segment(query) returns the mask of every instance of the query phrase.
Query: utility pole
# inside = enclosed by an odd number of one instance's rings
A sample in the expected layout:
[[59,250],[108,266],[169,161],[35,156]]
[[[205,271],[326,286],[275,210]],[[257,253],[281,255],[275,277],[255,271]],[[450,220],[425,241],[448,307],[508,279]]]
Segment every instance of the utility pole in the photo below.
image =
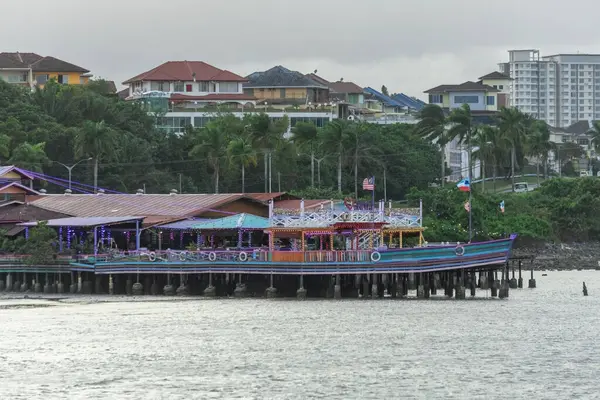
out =
[[268,178],[269,180],[268,185],[269,193],[272,193],[272,156],[270,151],[268,160],[269,166],[268,165],[269,174]]
[[384,201],[387,201],[387,188],[386,173],[386,169],[384,166],[383,172],[384,196]]
[[281,174],[280,172],[276,173],[278,174],[278,192],[281,192]]

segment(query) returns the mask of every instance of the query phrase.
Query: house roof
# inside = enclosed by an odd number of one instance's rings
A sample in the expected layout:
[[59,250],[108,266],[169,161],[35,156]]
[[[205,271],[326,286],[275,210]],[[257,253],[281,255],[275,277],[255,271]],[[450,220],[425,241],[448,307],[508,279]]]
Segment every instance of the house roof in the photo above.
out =
[[579,135],[586,134],[592,129],[593,125],[593,121],[589,121],[585,120],[583,121],[579,121],[565,128],[564,127],[564,132]]
[[126,88],[122,90],[117,92],[117,96],[121,99],[124,100],[128,97],[129,97],[129,88]]
[[329,87],[333,92],[338,93],[361,94],[362,94],[364,89],[352,82],[343,82],[339,81],[337,82],[332,82],[328,84]]
[[314,73],[308,73],[310,74],[306,74],[306,77],[320,84],[328,86],[331,82],[330,82],[323,78],[319,76]]
[[[73,227],[89,227],[111,225],[129,222],[141,221],[144,217],[136,216],[125,216],[121,217],[70,217],[46,220],[47,226],[54,227],[62,227],[66,226]],[[30,222],[20,223],[19,226],[37,226],[39,221],[32,221]]]
[[41,59],[31,64],[31,67],[34,72],[71,72],[86,73],[91,71],[81,67],[67,62],[54,57],[48,56]]
[[[14,181],[10,183],[2,186],[0,186],[0,192],[1,192],[10,187],[18,187],[28,193],[26,194],[33,195],[39,195],[39,192],[38,192],[23,185],[17,182]],[[1,177],[0,179],[0,185],[2,182]]]
[[425,105],[425,103],[417,99],[415,99],[406,95],[402,93],[398,93],[394,95],[393,94],[392,99],[393,99],[409,108],[411,108],[417,110],[421,110]]
[[443,93],[453,91],[461,92],[478,91],[495,92],[499,92],[499,90],[494,88],[491,86],[482,84],[476,82],[468,81],[461,84],[455,85],[440,85],[431,89],[424,91],[424,93]]
[[371,95],[377,99],[379,101],[383,102],[386,106],[397,107],[402,107],[400,108],[406,107],[406,106],[376,90],[370,87],[366,87],[365,89],[364,87],[364,92]]
[[17,63],[22,66],[19,68],[30,68],[35,72],[74,72],[87,73],[89,70],[51,56],[41,56],[35,53],[28,53],[14,52],[12,53],[7,52],[3,53],[0,53],[0,59],[6,57],[10,58],[13,62]]
[[40,60],[44,57],[35,53],[29,52],[5,52],[0,54],[8,56],[17,61],[24,64],[26,67]]
[[13,165],[9,165],[7,166],[0,166],[0,177],[1,177],[7,174],[7,173],[14,172],[25,178],[32,180],[35,178],[27,172]]
[[[196,216],[210,212],[218,212],[218,208],[237,200],[258,201],[248,196],[237,194],[179,194],[175,195],[163,194],[104,194],[100,195],[86,194],[71,194],[69,195],[49,195],[41,196],[31,202],[34,206],[48,210],[63,213],[67,215],[82,217],[105,216],[112,216],[119,217],[123,216],[140,215],[154,218],[155,222],[159,222],[177,217],[187,217]],[[147,225],[149,220],[144,220]]]
[[282,66],[276,66],[266,71],[260,72],[255,72],[247,76],[248,82],[244,84],[244,88],[269,88],[278,87],[282,88],[291,87],[307,87],[328,89],[328,87],[313,80],[300,72],[290,70]]
[[493,72],[478,78],[480,80],[495,80],[493,79],[502,80],[511,80],[513,79],[509,76],[497,71]]
[[28,65],[27,65],[20,61],[10,56],[5,53],[0,53],[0,68],[7,69],[29,69]]
[[239,214],[212,220],[197,223],[191,227],[191,229],[202,230],[222,230],[255,229],[257,230],[269,228],[270,222],[268,218],[261,217],[245,213]]
[[202,61],[189,61],[168,61],[148,71],[126,80],[123,84],[127,84],[138,81],[194,81],[203,81],[246,82],[246,79],[229,71],[220,69]]
[[106,81],[108,89],[111,94],[115,94],[117,93],[117,89],[116,85],[114,81]]
[[257,192],[259,193],[246,193],[245,195],[253,198],[259,201],[267,202],[271,200],[277,201],[281,199],[300,199],[296,196],[291,195],[286,192],[281,192],[263,193]]
[[169,98],[170,100],[175,101],[192,101],[194,100],[211,101],[242,100],[255,101],[256,97],[249,95],[241,93],[232,93],[228,94],[222,93],[213,93],[205,95],[196,96],[192,96],[178,93],[172,93]]

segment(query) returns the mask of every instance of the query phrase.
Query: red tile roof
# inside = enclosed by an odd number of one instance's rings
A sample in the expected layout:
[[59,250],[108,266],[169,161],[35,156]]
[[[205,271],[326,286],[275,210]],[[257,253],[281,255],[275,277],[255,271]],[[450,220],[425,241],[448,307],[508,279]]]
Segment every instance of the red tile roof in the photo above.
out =
[[127,84],[138,81],[191,81],[195,79],[198,81],[218,81],[241,82],[247,82],[247,79],[226,70],[222,70],[206,63],[201,61],[168,61],[148,71],[127,80],[122,84]]
[[328,84],[329,87],[333,92],[338,93],[359,94],[363,94],[363,90],[364,89],[352,82],[343,82],[337,81],[339,82],[332,82]]
[[200,100],[207,101],[230,100],[245,100],[252,101],[256,100],[256,97],[248,95],[241,93],[238,94],[234,93],[229,94],[223,93],[208,94],[203,96],[192,96],[176,93],[170,95],[170,100],[175,101],[187,101]]

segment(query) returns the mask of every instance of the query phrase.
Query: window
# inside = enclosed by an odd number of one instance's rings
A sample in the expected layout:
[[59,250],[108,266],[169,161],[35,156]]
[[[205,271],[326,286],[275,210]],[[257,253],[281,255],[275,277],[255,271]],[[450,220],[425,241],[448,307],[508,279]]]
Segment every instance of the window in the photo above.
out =
[[586,138],[579,138],[578,137],[577,142],[579,145],[583,145],[585,146],[589,145],[589,140]]
[[150,87],[151,91],[157,91],[168,92],[170,88],[169,82],[159,82],[153,81],[152,83],[151,81]]
[[453,152],[451,152],[450,155],[450,161],[449,159],[450,164],[459,165],[461,165],[462,160],[461,153]]
[[209,82],[206,82],[204,81],[199,83],[199,91],[202,92],[208,92],[209,90]]
[[280,91],[280,98],[285,99],[286,97],[286,90],[285,88],[281,88]]
[[475,104],[479,103],[479,97],[477,96],[468,96],[462,95],[460,96],[454,96],[454,103],[459,104]]
[[[11,83],[23,83],[27,82],[28,76],[28,74],[26,73],[21,73],[23,74],[9,75],[8,76],[8,82]],[[1,80],[1,76],[0,78]]]
[[182,82],[175,82],[173,91],[176,92],[183,92],[184,90],[184,83]]
[[443,95],[441,94],[430,94],[429,97],[429,103],[432,104],[439,104],[443,103]]
[[193,85],[191,84],[186,84],[185,88],[186,90],[184,91],[188,92],[192,92],[193,90]]
[[503,85],[498,85],[498,89],[501,90],[503,90]]
[[238,83],[236,82],[220,82],[219,85],[219,92],[230,93],[237,93],[238,91]]
[[486,99],[486,105],[490,106],[494,106],[495,104],[495,97],[493,96],[487,96]]
[[498,86],[497,85],[493,85],[494,90],[495,89],[498,89]]
[[45,84],[49,79],[49,75],[47,74],[43,74],[39,75],[36,75],[35,77],[37,84]]
[[61,75],[59,74],[57,78],[57,82],[61,84],[68,84],[68,75]]

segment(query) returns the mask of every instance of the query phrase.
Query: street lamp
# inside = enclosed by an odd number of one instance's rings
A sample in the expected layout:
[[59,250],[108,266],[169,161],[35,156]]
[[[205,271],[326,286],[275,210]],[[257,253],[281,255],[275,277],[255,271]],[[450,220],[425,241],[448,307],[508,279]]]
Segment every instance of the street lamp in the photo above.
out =
[[74,164],[70,166],[69,166],[57,161],[51,161],[58,164],[64,167],[68,170],[68,183],[69,187],[67,188],[71,189],[72,177],[72,172],[73,168],[82,162],[92,160],[93,158],[94,157],[90,157],[86,159],[83,159]]

